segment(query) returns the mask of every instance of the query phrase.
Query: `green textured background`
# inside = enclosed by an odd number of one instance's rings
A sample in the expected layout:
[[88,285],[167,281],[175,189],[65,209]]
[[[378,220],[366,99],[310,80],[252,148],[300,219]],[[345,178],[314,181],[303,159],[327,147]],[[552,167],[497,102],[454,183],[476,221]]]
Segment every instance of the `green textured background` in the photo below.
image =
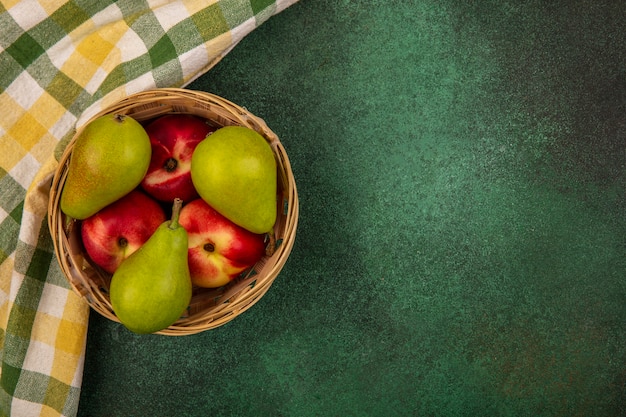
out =
[[267,295],[249,311],[223,327],[192,337],[137,336],[92,313],[79,416],[622,416],[626,415],[626,64],[625,7],[623,1],[572,0],[564,1],[394,1],[302,0],[249,35],[220,64],[189,87],[222,95],[265,119],[285,145],[295,173],[301,206],[296,244],[289,261]]

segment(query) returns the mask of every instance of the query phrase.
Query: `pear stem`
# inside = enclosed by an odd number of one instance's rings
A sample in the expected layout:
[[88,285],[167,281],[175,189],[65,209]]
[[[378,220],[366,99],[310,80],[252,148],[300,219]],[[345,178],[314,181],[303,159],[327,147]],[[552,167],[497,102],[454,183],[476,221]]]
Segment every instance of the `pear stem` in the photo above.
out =
[[172,215],[170,223],[168,227],[171,229],[175,229],[179,227],[179,223],[178,223],[180,212],[182,205],[183,201],[179,198],[175,198],[174,201],[172,211]]

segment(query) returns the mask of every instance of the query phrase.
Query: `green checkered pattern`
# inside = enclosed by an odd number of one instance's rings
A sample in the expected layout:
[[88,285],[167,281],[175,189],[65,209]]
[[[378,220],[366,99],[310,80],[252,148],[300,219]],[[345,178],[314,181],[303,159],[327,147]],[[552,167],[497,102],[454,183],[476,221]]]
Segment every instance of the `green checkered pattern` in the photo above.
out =
[[57,165],[55,157],[77,127],[95,113],[129,94],[157,87],[183,87],[212,67],[244,37],[269,18],[298,0],[192,0],[170,1],[123,0],[119,1],[0,0],[0,356],[0,416],[73,416],[77,413],[82,377],[89,308],[70,288],[57,263],[46,221],[47,202],[52,175]]

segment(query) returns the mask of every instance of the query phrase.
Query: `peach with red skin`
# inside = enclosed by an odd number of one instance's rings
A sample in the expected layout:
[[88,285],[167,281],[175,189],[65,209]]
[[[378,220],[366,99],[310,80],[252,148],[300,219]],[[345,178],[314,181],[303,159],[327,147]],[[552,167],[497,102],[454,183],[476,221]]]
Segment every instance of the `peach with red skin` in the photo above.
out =
[[145,129],[150,139],[152,152],[150,164],[147,173],[141,183],[142,188],[153,197],[164,202],[172,202],[176,198],[180,198],[184,201],[190,201],[198,197],[197,192],[193,185],[191,178],[191,160],[193,152],[198,144],[209,134],[216,129],[208,125],[205,119],[187,114],[168,114],[159,117],[146,125]]
[[115,271],[121,262],[142,246],[166,218],[164,211],[158,202],[141,191],[136,189],[120,199],[112,203],[81,222],[81,237],[86,251],[90,259],[104,270],[110,273]]
[[187,230],[189,243],[188,260],[192,283],[197,286],[208,288],[216,288],[227,284],[260,260],[265,255],[265,235],[253,233],[235,224],[217,212],[202,199],[196,199],[183,207],[180,214],[179,223]]

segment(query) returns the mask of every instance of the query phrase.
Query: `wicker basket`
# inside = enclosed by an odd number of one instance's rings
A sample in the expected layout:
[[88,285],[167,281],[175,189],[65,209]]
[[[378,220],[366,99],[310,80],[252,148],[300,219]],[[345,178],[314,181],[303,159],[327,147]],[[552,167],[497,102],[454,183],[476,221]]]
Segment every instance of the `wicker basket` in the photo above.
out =
[[[105,114],[116,113],[128,115],[141,122],[145,122],[165,114],[176,113],[190,114],[203,117],[216,126],[239,125],[250,127],[265,137],[274,151],[278,172],[278,193],[283,203],[279,204],[274,231],[276,242],[273,253],[264,257],[248,273],[225,286],[217,289],[194,288],[191,303],[185,315],[172,325],[157,333],[167,335],[188,335],[215,328],[228,322],[247,310],[266,293],[286,262],[294,243],[298,218],[298,200],[294,178],[286,152],[278,138],[261,119],[251,114],[245,109],[220,97],[208,93],[182,89],[157,89],[131,95],[110,107],[93,116],[90,120]],[[90,262],[84,253],[77,221],[67,219],[59,207],[61,191],[65,182],[70,158],[74,143],[81,129],[79,129],[66,148],[52,182],[48,211],[48,220],[56,255],[62,270],[75,292],[100,314],[114,321],[119,321],[113,311],[108,293],[111,275]]]

